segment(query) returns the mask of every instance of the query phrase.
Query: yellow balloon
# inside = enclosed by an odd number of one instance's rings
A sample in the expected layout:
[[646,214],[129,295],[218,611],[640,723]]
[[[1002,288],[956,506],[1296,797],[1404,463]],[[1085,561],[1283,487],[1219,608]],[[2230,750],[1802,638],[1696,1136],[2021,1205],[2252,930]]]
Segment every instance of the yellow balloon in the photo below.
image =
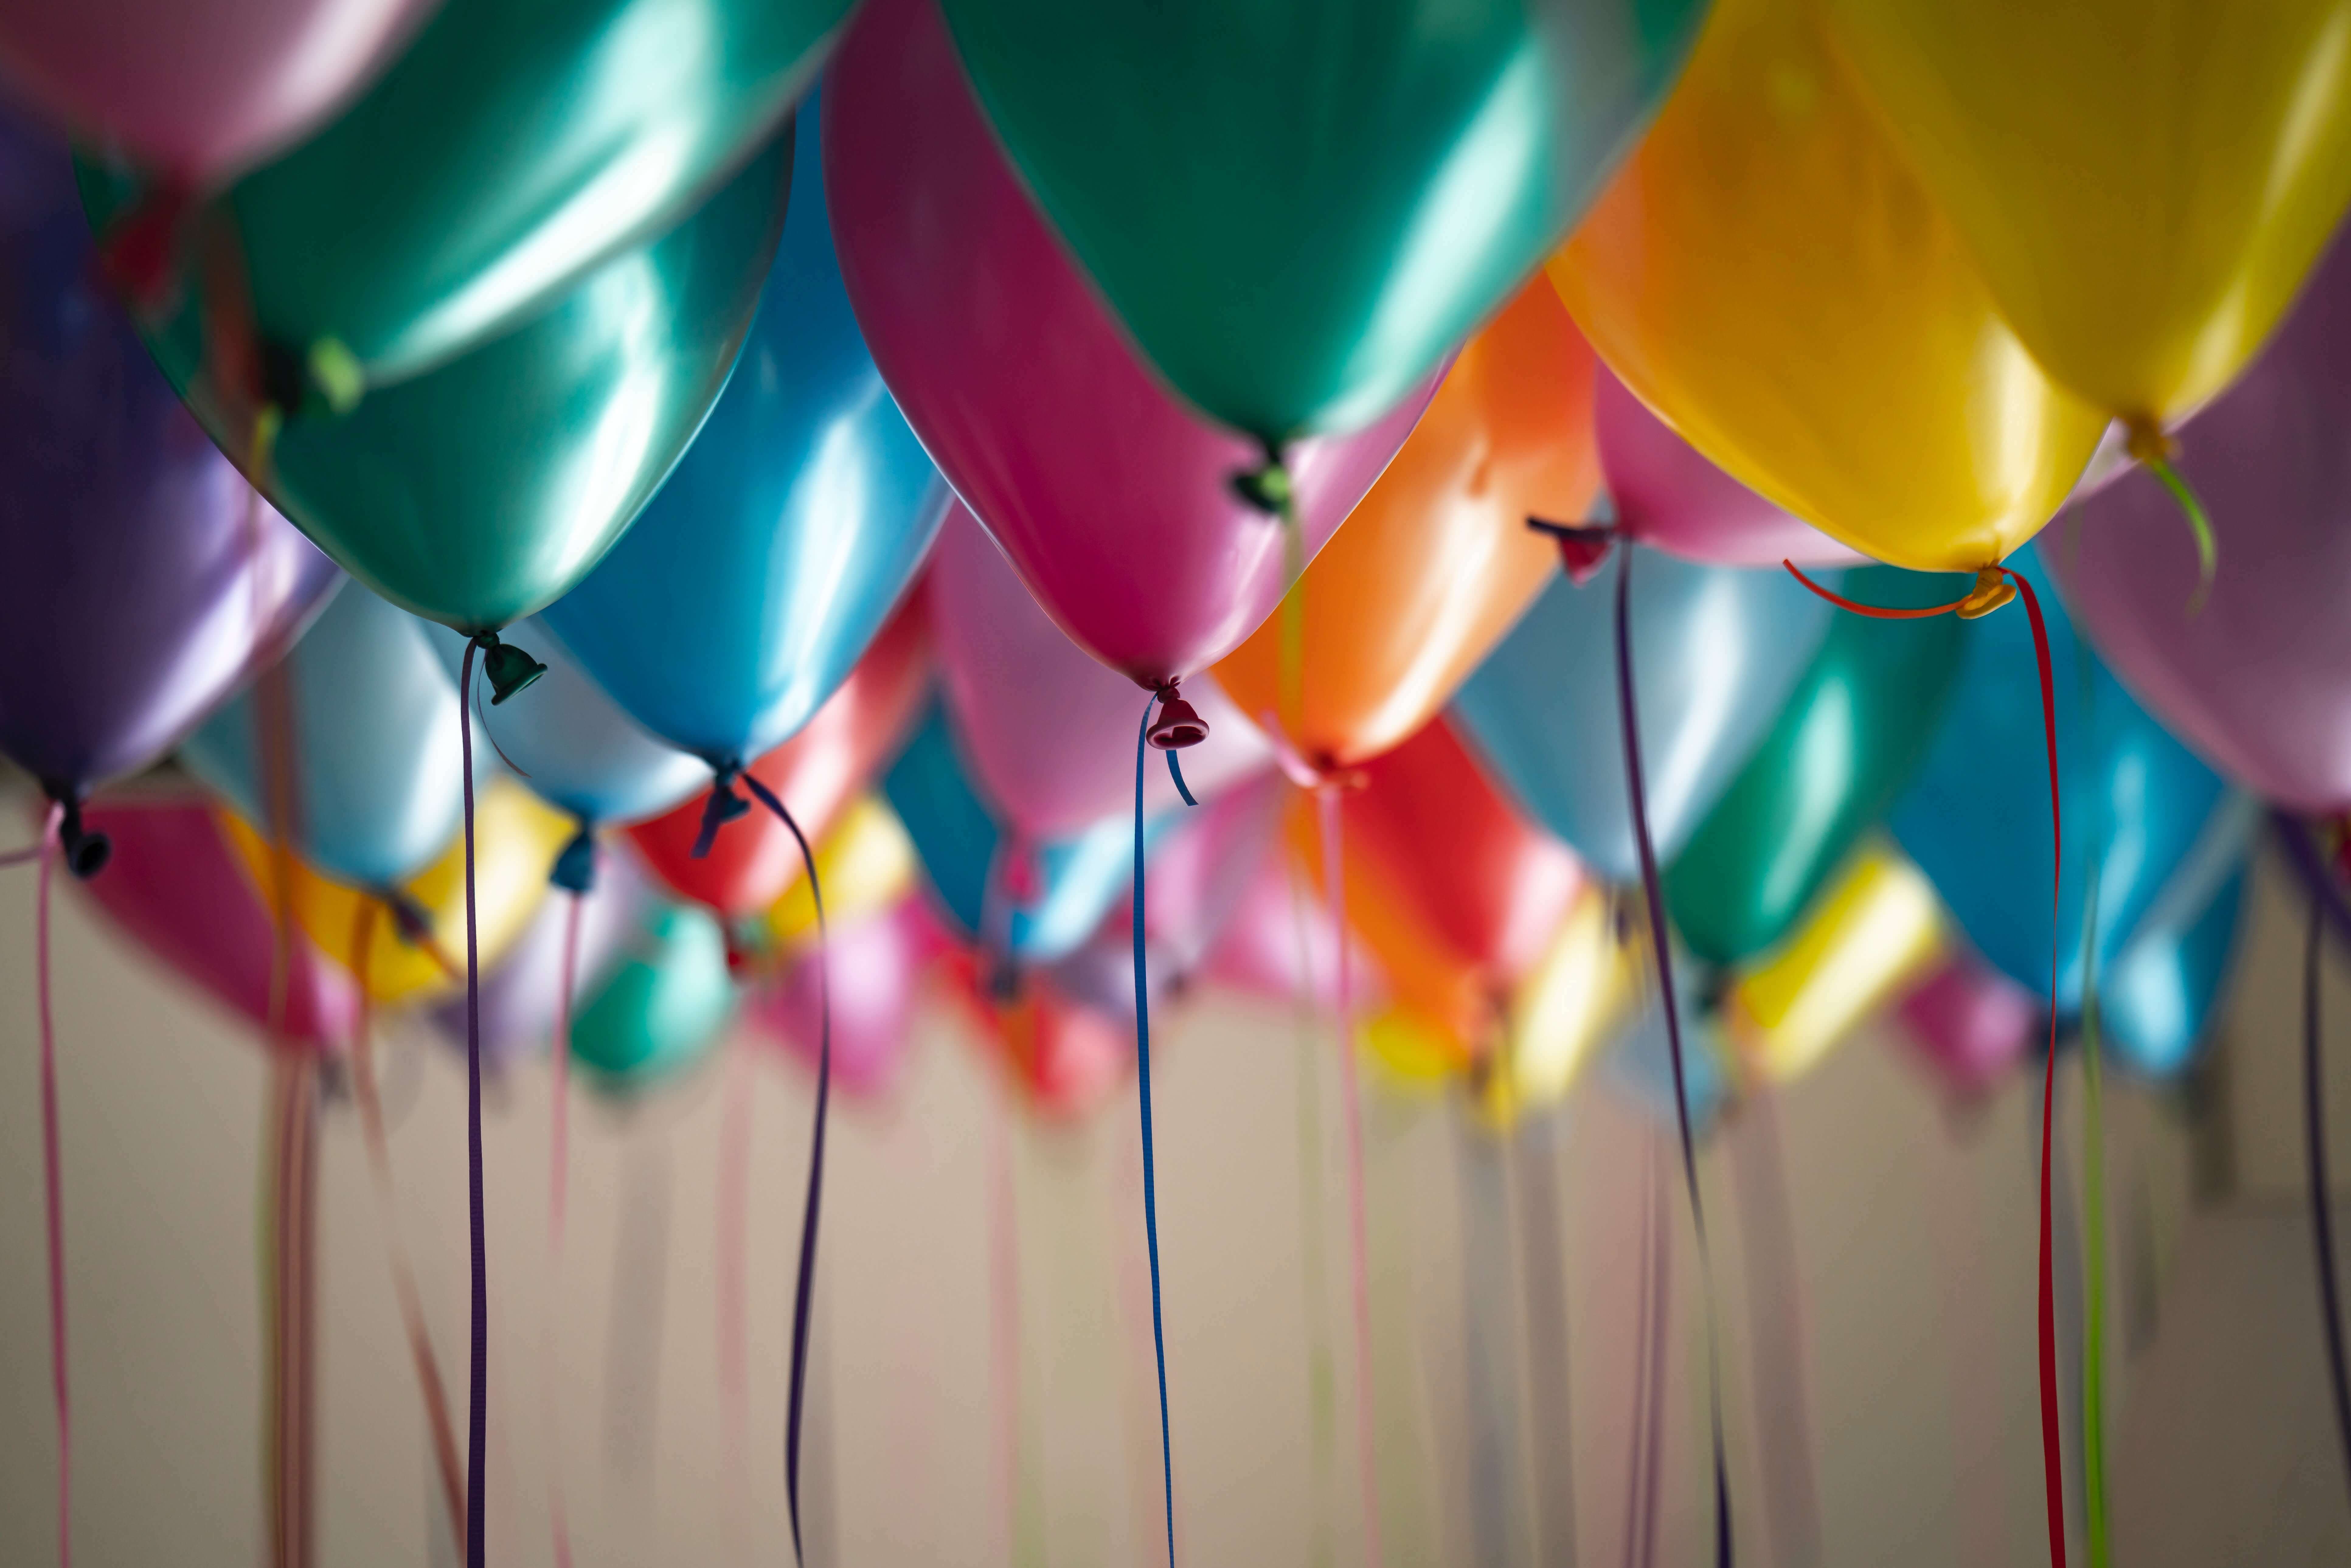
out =
[[1870,556],[1915,570],[1973,570],[2001,559],[2036,532],[2064,499],[2099,440],[2105,417],[2053,385],[2000,317],[1954,227],[1940,215],[1831,56],[1806,0],[1719,0],[1678,88],[1626,165],[1547,270],[1592,345],[1631,389],[1719,465],[1782,507]]
[[2152,435],[2224,388],[2273,329],[2351,200],[2351,0],[1826,0],[1827,30],[1945,213],[1965,238],[2004,315],[2043,367],[2079,395]]
[[[882,912],[895,904],[913,885],[916,864],[914,846],[901,822],[885,804],[870,796],[858,799],[813,850],[829,921],[837,927]],[[765,917],[769,937],[779,949],[789,951],[812,941],[816,930],[814,902],[804,874],[771,906]]]
[[1479,1110],[1493,1124],[1506,1126],[1522,1115],[1561,1103],[1623,1019],[1637,993],[1636,963],[1644,950],[1620,942],[1609,895],[1596,884],[1586,888],[1572,907],[1541,960],[1514,993],[1499,1049],[1486,1069],[1479,1097]]
[[1392,1088],[1416,1093],[1430,1091],[1453,1079],[1465,1064],[1461,1048],[1447,1029],[1406,1006],[1395,1005],[1358,1026],[1360,1050],[1374,1069],[1375,1078]]
[[1725,1011],[1728,1031],[1746,1066],[1771,1081],[1783,1082],[1805,1073],[1865,1018],[1887,1003],[1942,955],[1939,902],[1922,873],[1888,846],[1879,841],[1865,848],[1801,928],[1778,951],[1736,983]]
[[[322,954],[345,967],[364,968],[371,998],[389,1006],[462,988],[465,948],[465,845],[462,833],[439,858],[402,885],[402,891],[426,918],[430,946],[403,938],[378,895],[328,879],[297,859],[289,869],[291,900],[298,926]],[[498,779],[484,789],[476,804],[475,889],[478,952],[485,969],[522,933],[543,894],[555,858],[574,830],[569,819],[539,802],[519,785]],[[279,904],[274,857],[269,841],[234,812],[222,807],[217,813],[227,838],[275,915]],[[356,942],[365,936],[364,966],[354,966]]]

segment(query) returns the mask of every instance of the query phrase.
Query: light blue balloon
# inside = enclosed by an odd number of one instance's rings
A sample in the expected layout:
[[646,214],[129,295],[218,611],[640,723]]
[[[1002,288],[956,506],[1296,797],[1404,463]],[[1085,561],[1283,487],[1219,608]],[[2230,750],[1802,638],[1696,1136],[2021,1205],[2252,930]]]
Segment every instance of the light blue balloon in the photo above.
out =
[[[709,768],[702,760],[656,738],[609,697],[539,617],[531,617],[506,632],[548,666],[536,683],[504,704],[488,703],[483,687],[475,693],[475,712],[478,732],[487,737],[493,749],[538,797],[586,824],[623,824],[660,814],[708,784]],[[444,625],[419,620],[454,682],[460,675],[467,638]]]
[[719,767],[752,759],[797,733],[847,676],[913,579],[942,520],[949,493],[899,413],[867,351],[841,282],[824,205],[816,100],[799,110],[789,204],[781,244],[763,291],[758,314],[726,392],[665,485],[594,572],[542,615],[601,688],[656,736]]
[[[1781,570],[1705,566],[1635,547],[1630,601],[1634,670],[1649,823],[1659,864],[1670,862],[1765,736],[1825,634],[1829,607]],[[1491,769],[1532,817],[1570,844],[1601,876],[1623,883],[1639,875],[1622,744],[1614,641],[1614,563],[1583,588],[1558,578],[1463,686],[1452,706]]]
[[[1635,1016],[1619,1030],[1606,1058],[1613,1079],[1636,1103],[1672,1128],[1678,1124],[1671,1040],[1645,946],[1638,954],[1645,993]],[[1690,1126],[1694,1136],[1708,1129],[1727,1101],[1729,1089],[1728,1053],[1718,1012],[1705,1004],[1698,981],[1703,966],[1677,946],[1674,963],[1677,1012],[1683,1048],[1683,1078],[1688,1099]]]
[[2157,1078],[2174,1078],[2194,1063],[2207,1038],[2207,1027],[2230,973],[2241,923],[2249,851],[2261,808],[2252,798],[2232,790],[2126,940],[2118,957],[2098,976],[2100,1039],[2107,1054],[2136,1072]]
[[[997,861],[1005,834],[962,763],[943,706],[935,703],[883,780],[883,793],[909,833],[939,905],[967,941],[977,942],[988,918],[991,881],[1004,875]],[[1077,834],[1032,848],[1035,896],[1008,909],[1008,955],[1029,963],[1050,963],[1081,947],[1114,901],[1129,889],[1133,866],[1133,822],[1113,815]],[[1165,812],[1145,821],[1146,855],[1172,823]]]
[[[293,843],[302,859],[334,878],[360,886],[392,887],[423,868],[445,849],[461,827],[464,781],[457,689],[416,619],[359,584],[347,582],[286,658],[292,693],[291,735],[297,808]],[[248,686],[184,742],[179,756],[191,772],[257,827],[268,821],[266,777],[253,689]]]
[[[1917,777],[1888,815],[1888,825],[1984,958],[2044,999],[2052,995],[2052,822],[2042,700],[2030,623],[2022,602],[1969,623],[1967,651],[1943,726]],[[2230,796],[2221,780],[2136,702],[2076,634],[2032,549],[2009,559],[2040,591],[2050,642],[2066,861],[2057,937],[2055,999],[2064,1015],[2080,1009],[2085,957],[2083,939],[2090,870],[2098,873],[2098,967],[2107,969]]]

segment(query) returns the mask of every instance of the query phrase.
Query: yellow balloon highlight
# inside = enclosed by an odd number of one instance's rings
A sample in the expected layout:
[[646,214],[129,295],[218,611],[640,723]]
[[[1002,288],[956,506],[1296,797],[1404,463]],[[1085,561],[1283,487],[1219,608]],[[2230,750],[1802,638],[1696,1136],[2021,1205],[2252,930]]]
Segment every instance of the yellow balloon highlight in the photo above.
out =
[[1409,1092],[1426,1092],[1444,1084],[1463,1069],[1460,1047],[1445,1029],[1405,1006],[1394,1006],[1357,1026],[1359,1047],[1374,1070],[1374,1078],[1391,1087]]
[[[298,860],[290,866],[290,893],[296,924],[318,950],[339,965],[352,967],[362,909],[371,909],[364,968],[371,998],[384,1006],[416,1000],[463,988],[465,947],[465,844],[461,834],[441,856],[401,888],[425,919],[431,943],[413,943],[402,936],[379,895],[329,879]],[[517,784],[497,779],[480,792],[475,817],[475,886],[478,954],[486,971],[520,935],[545,894],[554,860],[574,830],[569,818],[540,802]],[[275,917],[280,908],[272,845],[259,831],[225,806],[216,811],[224,831]]]
[[1636,394],[1733,476],[1844,542],[1888,563],[1921,570],[1973,570],[2002,558],[2040,528],[2067,496],[2100,438],[2105,416],[2053,384],[2001,317],[1956,229],[1941,215],[1834,57],[1803,0],[1720,0],[1682,81],[1638,149],[1547,270],[1593,347]]
[[[896,816],[878,799],[869,796],[858,799],[813,850],[829,921],[838,927],[892,908],[914,884],[917,859],[911,841]],[[769,938],[779,951],[789,952],[810,944],[816,936],[814,900],[802,873],[764,915]]]
[[2003,314],[2042,365],[2075,393],[2147,430],[2178,420],[2224,388],[2273,331],[2351,201],[2351,0],[1825,0],[1826,30],[1942,209],[1964,237]]
[[1728,1030],[1746,1068],[1774,1082],[1787,1082],[1809,1071],[1860,1022],[1888,1002],[1942,956],[1939,903],[1923,873],[1887,845],[1878,841],[1865,849],[1797,933],[1762,965],[1739,979],[1725,1009]]
[[1480,1085],[1479,1108],[1489,1120],[1502,1126],[1562,1102],[1625,1016],[1638,993],[1636,963],[1645,949],[1620,942],[1609,895],[1596,884],[1586,888],[1569,912],[1544,956],[1514,994],[1502,1041]]

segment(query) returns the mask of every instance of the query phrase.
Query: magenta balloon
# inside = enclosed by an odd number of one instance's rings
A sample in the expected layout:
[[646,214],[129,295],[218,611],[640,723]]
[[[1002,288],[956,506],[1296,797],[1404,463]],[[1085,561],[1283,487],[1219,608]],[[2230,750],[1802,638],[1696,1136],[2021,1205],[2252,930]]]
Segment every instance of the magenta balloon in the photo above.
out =
[[[258,1031],[266,1030],[277,936],[266,906],[221,832],[208,800],[191,795],[149,799],[134,796],[95,802],[84,811],[87,827],[110,836],[114,851],[107,873],[80,885],[113,925]],[[286,1043],[308,1051],[340,1051],[353,1036],[358,1013],[356,988],[345,972],[327,961],[298,933],[295,939],[281,1033]]]
[[2189,613],[2199,580],[2197,553],[2176,506],[2156,479],[2138,468],[2122,473],[2045,533],[2038,552],[2099,651],[2138,698],[2217,768],[2262,796],[2305,813],[2351,807],[2351,235],[2338,236],[2284,325],[2239,382],[2179,431],[2179,468],[2208,506],[2219,543],[2218,571],[2200,613]]
[[1648,409],[1604,366],[1598,367],[1594,408],[1595,435],[1606,486],[1620,526],[1635,539],[1689,560],[1732,566],[1775,565],[1785,558],[1802,565],[1844,565],[1865,559],[1773,505],[1714,465]]
[[[893,1083],[903,1062],[922,995],[922,977],[932,958],[946,950],[946,939],[918,898],[908,898],[886,912],[832,931],[828,952],[833,1073],[843,1092],[867,1098],[885,1093]],[[748,1016],[760,1031],[813,1071],[820,1042],[820,989],[813,954],[801,956],[778,977],[756,989]]]
[[1994,1086],[2022,1058],[2043,1025],[2039,1003],[2033,995],[1970,953],[1955,956],[1910,991],[1899,1005],[1899,1015],[1929,1068],[1946,1086],[1968,1095],[1980,1094]]
[[0,7],[0,71],[17,93],[81,139],[121,149],[183,181],[207,186],[286,146],[340,106],[405,38],[435,0],[16,0]]
[[[1306,873],[1279,852],[1269,852],[1259,862],[1200,970],[1200,977],[1207,983],[1267,999],[1306,1002],[1326,1015],[1335,1009],[1337,997],[1334,933],[1338,931],[1323,892]],[[1378,961],[1352,932],[1347,936],[1349,1012],[1359,1019],[1382,1006],[1387,987]]]
[[[824,179],[832,229],[851,300],[884,380],[935,463],[1004,549],[1038,601],[1071,637],[1104,664],[1147,685],[1199,671],[1236,646],[1276,607],[1284,585],[1280,527],[1232,495],[1230,476],[1263,461],[1250,444],[1202,421],[1153,378],[1019,184],[972,99],[949,37],[929,0],[880,0],[862,8],[832,63],[823,96]],[[1290,457],[1308,554],[1318,549],[1378,476],[1417,419],[1435,380],[1394,412],[1350,437],[1299,444]]]
[[[1072,836],[1109,817],[1132,814],[1134,796],[1134,749],[1144,702],[1129,681],[1086,654],[1040,609],[1003,554],[962,505],[956,504],[946,520],[926,586],[931,625],[956,728],[985,794],[1016,832],[1035,842]],[[1272,752],[1263,736],[1207,677],[1197,677],[1183,688],[1209,727],[1208,740],[1185,752],[1182,766],[1195,798],[1206,800],[1238,779],[1271,767]],[[1168,771],[1155,760],[1145,775],[1146,809],[1156,811],[1180,805]]]

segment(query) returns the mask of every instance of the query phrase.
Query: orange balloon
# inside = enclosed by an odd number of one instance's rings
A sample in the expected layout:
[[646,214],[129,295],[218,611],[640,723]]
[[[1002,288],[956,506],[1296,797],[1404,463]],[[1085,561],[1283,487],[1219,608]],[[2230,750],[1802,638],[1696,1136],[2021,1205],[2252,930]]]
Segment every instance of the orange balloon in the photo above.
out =
[[[1273,716],[1298,753],[1322,767],[1351,765],[1385,751],[1425,725],[1543,588],[1556,566],[1552,542],[1525,527],[1529,516],[1579,521],[1595,493],[1599,472],[1592,416],[1595,360],[1552,289],[1540,275],[1464,349],[1395,461],[1291,589],[1295,597],[1213,670],[1218,682],[1251,718]],[[1283,693],[1285,622],[1303,621],[1295,693]]]

